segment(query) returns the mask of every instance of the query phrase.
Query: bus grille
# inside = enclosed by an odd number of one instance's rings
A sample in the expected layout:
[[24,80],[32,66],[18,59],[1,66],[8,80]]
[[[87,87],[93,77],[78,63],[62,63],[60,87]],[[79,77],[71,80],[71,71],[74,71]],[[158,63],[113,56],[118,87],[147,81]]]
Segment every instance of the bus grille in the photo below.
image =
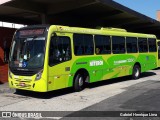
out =
[[33,80],[31,79],[22,79],[24,80],[15,78],[15,81],[20,82],[25,82],[29,83]]
[[11,70],[11,72],[15,75],[27,76],[31,76],[36,74],[38,72],[36,71],[30,71],[16,70]]
[[15,83],[16,87],[21,88],[30,89],[31,87],[31,85],[30,84],[26,84],[23,86],[22,87],[19,83]]

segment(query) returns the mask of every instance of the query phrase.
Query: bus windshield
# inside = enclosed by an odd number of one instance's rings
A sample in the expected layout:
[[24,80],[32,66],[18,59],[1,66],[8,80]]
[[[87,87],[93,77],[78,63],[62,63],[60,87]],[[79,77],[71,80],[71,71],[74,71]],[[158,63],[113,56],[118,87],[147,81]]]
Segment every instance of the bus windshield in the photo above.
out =
[[30,69],[35,68],[39,68],[43,66],[44,60],[45,44],[45,37],[41,36],[34,36],[30,37],[26,37],[22,38],[18,37],[15,37],[12,43],[12,47],[10,55],[10,67],[23,68]]

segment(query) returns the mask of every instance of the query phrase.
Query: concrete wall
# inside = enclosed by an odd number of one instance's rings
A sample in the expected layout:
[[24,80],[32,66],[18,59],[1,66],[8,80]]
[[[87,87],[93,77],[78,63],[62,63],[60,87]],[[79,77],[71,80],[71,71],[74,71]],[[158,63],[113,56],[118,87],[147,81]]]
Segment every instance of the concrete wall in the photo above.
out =
[[0,0],[0,4],[3,4],[7,2],[11,1],[13,0]]
[[4,62],[4,43],[6,40],[7,45],[6,43],[6,46],[9,50],[12,39],[14,33],[16,29],[10,28],[8,28],[0,27],[0,83],[4,83],[8,81],[8,64]]
[[160,21],[160,10],[158,10],[157,13],[157,20]]

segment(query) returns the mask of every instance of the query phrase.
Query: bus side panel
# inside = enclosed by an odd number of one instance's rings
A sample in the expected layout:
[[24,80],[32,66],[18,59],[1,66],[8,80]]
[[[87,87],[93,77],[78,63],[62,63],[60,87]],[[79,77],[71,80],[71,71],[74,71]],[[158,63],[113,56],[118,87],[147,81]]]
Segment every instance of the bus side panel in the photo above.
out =
[[145,71],[153,69],[157,67],[157,60],[156,53],[146,53],[148,54],[144,53],[141,53],[138,58],[137,61],[138,62],[140,63],[141,67],[141,72],[145,72]]
[[48,72],[49,70],[48,77],[49,75],[48,80],[48,91],[60,89],[68,87],[67,82],[68,84],[68,79],[69,81],[70,77],[72,77],[70,73],[70,69],[72,65],[70,61],[69,61],[62,63],[51,67],[49,66]]
[[[109,79],[123,76],[128,75],[130,75],[132,73],[132,69],[138,55],[139,54],[129,55],[123,54],[125,55],[109,55],[97,56],[99,55],[92,57],[77,57],[75,62],[72,67],[71,73],[75,73],[74,74],[80,69],[85,69],[89,72],[90,80],[89,82],[95,82],[97,81]],[[69,84],[69,86],[72,86],[73,82],[74,81],[70,79]]]
[[157,56],[158,56],[157,67],[160,67],[160,40],[157,40],[158,53]]
[[149,53],[147,65],[147,70],[149,70],[154,69],[158,67],[157,62],[157,53]]
[[[140,54],[136,53],[138,54],[128,54],[110,55],[103,55],[103,57],[102,58],[98,58],[94,57],[89,59],[86,63],[88,62],[91,63],[90,61],[99,60],[103,60],[103,65],[98,67],[92,66],[92,68],[89,64],[85,66],[80,65],[80,67],[76,68],[77,67],[73,68],[73,69],[77,70],[81,68],[84,68],[88,70],[90,74],[90,82],[94,82],[102,80],[110,79],[124,76],[133,74],[132,73],[134,64],[138,62],[141,66],[142,72],[152,69],[156,68],[157,67],[156,62],[156,53],[148,54]],[[80,59],[76,62],[83,61],[83,62],[85,61],[84,59],[86,58],[81,58],[81,61]],[[103,71],[103,74],[101,74],[101,71]],[[149,61],[148,59],[149,56]],[[74,66],[76,66],[75,64]]]
[[[116,54],[118,55],[114,54],[116,55],[109,55],[109,56],[107,60],[110,69],[105,69],[104,72],[103,80],[114,78],[123,76],[130,75],[132,70],[132,67],[134,64],[138,55],[138,54],[129,55],[125,54],[118,54],[120,55]],[[107,72],[110,71],[109,73]]]
[[[86,56],[81,56],[79,57],[75,57],[76,60],[75,61],[73,64],[71,71],[71,73],[74,73],[74,76],[76,74],[78,70],[83,69],[87,70],[87,73],[88,71],[90,77],[90,81],[88,82],[95,82],[101,80],[102,80],[103,74],[103,72],[104,66],[108,66],[106,62],[103,60],[102,56],[92,56],[84,57]],[[73,79],[70,79],[68,84],[70,85],[68,86],[72,86],[73,84]]]

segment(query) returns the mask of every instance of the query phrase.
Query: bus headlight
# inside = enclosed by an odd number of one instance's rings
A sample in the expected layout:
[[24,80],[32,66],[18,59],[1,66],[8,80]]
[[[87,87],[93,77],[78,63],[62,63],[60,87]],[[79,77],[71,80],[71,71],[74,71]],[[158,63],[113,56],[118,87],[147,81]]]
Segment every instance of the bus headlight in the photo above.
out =
[[36,80],[40,80],[42,75],[43,70],[39,71],[36,75],[35,81]]
[[11,79],[12,79],[12,75],[10,70],[9,70],[8,74]]

